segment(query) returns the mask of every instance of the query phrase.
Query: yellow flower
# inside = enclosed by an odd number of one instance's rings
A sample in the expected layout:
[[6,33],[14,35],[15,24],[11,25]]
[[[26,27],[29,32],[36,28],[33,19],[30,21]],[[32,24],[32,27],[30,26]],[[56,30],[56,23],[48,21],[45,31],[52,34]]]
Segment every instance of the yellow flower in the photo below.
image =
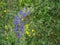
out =
[[30,28],[28,26],[28,24],[25,25],[26,29]]
[[32,28],[32,32],[35,32],[34,28],[33,30]]
[[5,25],[5,29],[8,29],[8,27],[9,26]]
[[27,25],[26,29],[30,28],[28,27]]
[[4,10],[4,13],[8,12],[6,11],[8,10]]
[[27,30],[26,33],[27,35],[31,35],[30,34]]

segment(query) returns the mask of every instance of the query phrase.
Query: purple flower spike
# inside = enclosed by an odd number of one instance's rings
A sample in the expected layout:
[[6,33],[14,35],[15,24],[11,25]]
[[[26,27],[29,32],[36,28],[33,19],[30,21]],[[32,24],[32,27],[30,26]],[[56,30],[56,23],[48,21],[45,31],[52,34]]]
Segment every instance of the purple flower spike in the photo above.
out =
[[25,17],[28,15],[25,13],[22,15]]
[[17,33],[17,37],[20,38],[21,34],[20,36],[20,33]]
[[14,24],[17,25],[18,23],[18,21],[16,20],[14,20]]
[[18,13],[21,15],[24,13],[21,11]]

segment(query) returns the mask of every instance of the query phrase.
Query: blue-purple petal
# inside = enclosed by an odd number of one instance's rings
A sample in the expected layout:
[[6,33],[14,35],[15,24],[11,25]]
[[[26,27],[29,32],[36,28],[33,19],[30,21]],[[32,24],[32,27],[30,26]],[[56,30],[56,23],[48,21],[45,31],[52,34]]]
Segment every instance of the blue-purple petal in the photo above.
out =
[[26,7],[24,7],[24,11],[26,11]]
[[22,28],[22,32],[24,32],[24,28]]
[[18,23],[18,21],[16,20],[14,20],[14,24],[17,25]]
[[25,17],[28,15],[25,13],[22,15]]
[[22,15],[24,13],[21,11],[19,11],[19,14]]
[[19,18],[19,20],[22,20],[22,18]]
[[20,38],[21,34],[20,36],[20,33],[17,33],[17,37]]
[[14,32],[18,31],[17,30],[17,28],[14,28]]
[[30,15],[30,12],[27,12],[27,15]]
[[21,25],[24,25],[24,23],[23,21]]
[[19,17],[18,16],[14,16],[15,19],[18,20],[19,20]]

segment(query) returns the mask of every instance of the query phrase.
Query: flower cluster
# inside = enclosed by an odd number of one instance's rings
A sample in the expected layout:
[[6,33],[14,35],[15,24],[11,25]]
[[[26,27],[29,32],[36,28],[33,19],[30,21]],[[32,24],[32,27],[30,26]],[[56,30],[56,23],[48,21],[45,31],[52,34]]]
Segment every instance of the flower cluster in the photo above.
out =
[[[27,11],[25,6],[24,9],[20,11],[19,12],[17,16],[14,16],[14,22],[15,26],[14,31],[16,34],[18,38],[20,38],[21,37],[23,32],[24,32],[24,18],[29,14],[29,10],[28,9]],[[19,43],[19,39],[18,40]]]
[[25,28],[26,28],[25,32],[27,36],[35,36],[35,30],[33,28],[30,33],[29,24],[25,24]]
[[19,39],[21,36],[21,32],[24,32],[24,22],[21,20],[23,19],[17,16],[13,17],[15,18],[14,22],[15,26],[14,31],[16,34]]

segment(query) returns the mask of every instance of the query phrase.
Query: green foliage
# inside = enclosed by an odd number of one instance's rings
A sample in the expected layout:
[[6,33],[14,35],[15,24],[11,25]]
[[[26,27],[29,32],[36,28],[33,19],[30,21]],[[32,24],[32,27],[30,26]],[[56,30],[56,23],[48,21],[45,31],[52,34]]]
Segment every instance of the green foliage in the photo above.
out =
[[[2,0],[0,2],[0,45],[59,45],[60,43],[60,0],[37,0],[39,1],[35,0],[27,0],[29,1],[25,0],[12,0],[14,1],[10,0],[7,1],[7,0],[2,1]],[[25,26],[25,30],[24,28],[25,31],[23,37],[25,37],[20,41],[23,43],[19,43],[17,42],[18,38],[17,39],[16,35],[13,30],[14,30],[15,25],[13,24],[14,18],[14,16],[18,14],[18,12],[24,8],[25,6],[28,10],[29,7],[31,11],[31,14],[25,18],[24,17],[25,25],[28,24],[29,26],[28,30]],[[35,32],[32,32],[32,30],[33,28]],[[28,32],[28,36],[25,32],[28,31],[27,34]],[[8,4],[8,1],[10,2]],[[4,34],[7,33],[6,35]]]

